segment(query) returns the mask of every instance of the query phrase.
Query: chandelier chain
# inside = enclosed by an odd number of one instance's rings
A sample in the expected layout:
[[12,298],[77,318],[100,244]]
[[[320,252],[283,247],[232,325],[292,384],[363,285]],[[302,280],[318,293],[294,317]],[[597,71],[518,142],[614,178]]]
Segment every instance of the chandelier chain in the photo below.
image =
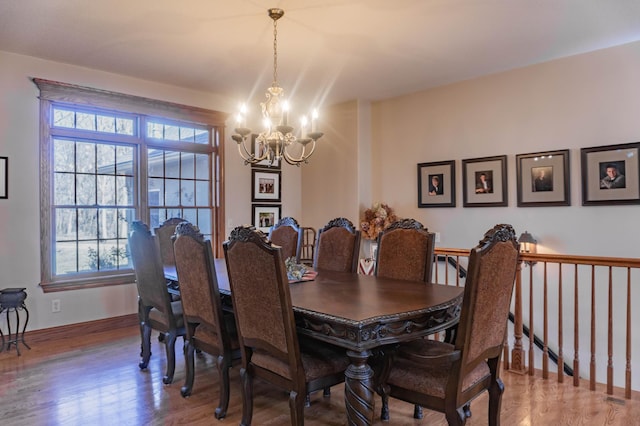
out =
[[273,21],[274,30],[273,28],[274,38],[273,46],[274,54],[273,75],[273,86],[277,86],[277,21],[275,18]]

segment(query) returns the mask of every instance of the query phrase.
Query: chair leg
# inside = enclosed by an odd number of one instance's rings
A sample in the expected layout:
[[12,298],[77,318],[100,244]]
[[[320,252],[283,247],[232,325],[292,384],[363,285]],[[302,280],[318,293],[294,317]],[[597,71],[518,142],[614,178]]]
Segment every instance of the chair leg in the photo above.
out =
[[504,391],[504,383],[498,378],[489,388],[489,405],[488,416],[489,426],[500,426],[500,417],[501,401],[502,395]]
[[175,331],[171,331],[165,334],[165,339],[167,363],[167,368],[165,376],[163,378],[163,383],[168,384],[172,383],[175,370],[175,344],[177,337]]
[[230,383],[229,370],[231,366],[231,360],[230,362],[231,354],[227,356],[218,356],[216,363],[220,380],[220,400],[219,405],[216,409],[214,414],[217,420],[225,417],[228,408],[230,396]]
[[191,395],[193,387],[195,375],[194,348],[190,341],[186,339],[184,346],[184,355],[185,359],[186,373],[185,384],[181,389],[181,393],[182,397],[187,397]]
[[311,406],[311,404],[310,393],[307,393],[305,397],[304,406],[305,407],[307,408]]
[[323,396],[326,397],[330,397],[331,395],[331,388],[329,387],[325,387],[327,388],[324,388],[323,392]]
[[302,394],[293,390],[289,393],[289,402],[291,417],[291,425],[304,425],[304,410],[305,400],[308,396],[306,393]]
[[253,395],[252,378],[246,369],[242,368],[240,372],[240,376],[242,385],[242,391],[243,409],[242,420],[240,426],[251,426],[253,403]]
[[380,394],[382,400],[381,415],[381,420],[384,421],[389,421],[389,409],[388,405],[389,395],[389,387],[387,386],[382,386],[381,385],[379,394]]
[[139,365],[139,369],[146,369],[148,365],[151,354],[150,346],[151,347],[150,341],[151,335],[151,328],[145,324],[141,324],[141,355],[142,359]]
[[445,414],[447,422],[449,426],[464,426],[466,423],[466,417],[463,409],[458,409],[454,406],[448,405],[445,408]]
[[421,406],[416,404],[414,407],[414,413],[413,417],[416,419],[422,419],[423,417],[423,411]]

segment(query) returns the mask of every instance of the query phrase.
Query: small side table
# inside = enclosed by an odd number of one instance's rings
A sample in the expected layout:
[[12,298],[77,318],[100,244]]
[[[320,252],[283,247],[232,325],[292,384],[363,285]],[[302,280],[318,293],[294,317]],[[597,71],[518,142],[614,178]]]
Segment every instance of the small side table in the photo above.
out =
[[[0,291],[0,314],[6,311],[6,315],[8,331],[8,339],[6,343],[6,349],[10,350],[12,344],[14,344],[18,355],[20,355],[19,342],[29,349],[31,349],[24,339],[24,335],[29,319],[29,313],[24,302],[27,297],[27,293],[25,292],[25,288],[5,288]],[[16,324],[15,334],[13,336],[11,327],[10,316],[11,311],[15,314]],[[20,334],[20,311],[26,312],[26,319]],[[2,341],[2,346],[0,346],[0,353],[5,347],[5,339],[0,328],[0,337]]]

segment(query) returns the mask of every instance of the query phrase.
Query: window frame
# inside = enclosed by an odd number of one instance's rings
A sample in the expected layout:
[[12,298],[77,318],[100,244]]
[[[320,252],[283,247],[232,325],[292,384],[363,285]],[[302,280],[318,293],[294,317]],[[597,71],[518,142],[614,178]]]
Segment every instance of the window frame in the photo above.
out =
[[[53,194],[52,169],[53,165],[53,136],[51,131],[52,105],[67,104],[76,108],[104,109],[133,115],[138,118],[138,137],[110,134],[111,142],[136,143],[137,175],[135,200],[136,216],[148,224],[150,219],[147,195],[147,148],[156,148],[168,150],[184,151],[185,143],[166,141],[157,143],[146,136],[146,120],[156,120],[185,122],[205,126],[210,131],[210,144],[189,143],[190,152],[211,154],[210,180],[212,193],[211,238],[215,257],[221,257],[224,238],[224,132],[227,113],[196,107],[49,80],[33,78],[33,82],[40,91],[40,176],[41,286],[45,293],[49,292],[134,283],[133,270],[116,270],[106,275],[93,276],[88,274],[81,276],[55,276],[52,261],[52,249],[54,245],[53,220],[52,216]],[[56,136],[60,136],[65,132],[57,127]],[[74,130],[74,137],[78,138],[78,132]]]

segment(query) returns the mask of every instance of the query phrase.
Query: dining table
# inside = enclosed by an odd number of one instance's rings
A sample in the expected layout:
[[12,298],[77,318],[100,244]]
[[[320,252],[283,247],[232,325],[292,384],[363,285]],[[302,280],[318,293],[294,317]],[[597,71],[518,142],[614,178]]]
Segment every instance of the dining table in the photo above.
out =
[[[344,348],[351,362],[345,373],[345,404],[348,425],[369,425],[373,423],[375,394],[374,372],[368,361],[374,353],[395,344],[421,338],[449,328],[458,322],[463,298],[463,287],[408,281],[360,274],[322,270],[317,270],[310,279],[303,279],[290,284],[290,292],[298,333]],[[221,258],[214,261],[220,294],[228,308],[231,301],[231,293],[225,260]],[[178,277],[174,267],[165,267],[165,277],[178,283]]]

